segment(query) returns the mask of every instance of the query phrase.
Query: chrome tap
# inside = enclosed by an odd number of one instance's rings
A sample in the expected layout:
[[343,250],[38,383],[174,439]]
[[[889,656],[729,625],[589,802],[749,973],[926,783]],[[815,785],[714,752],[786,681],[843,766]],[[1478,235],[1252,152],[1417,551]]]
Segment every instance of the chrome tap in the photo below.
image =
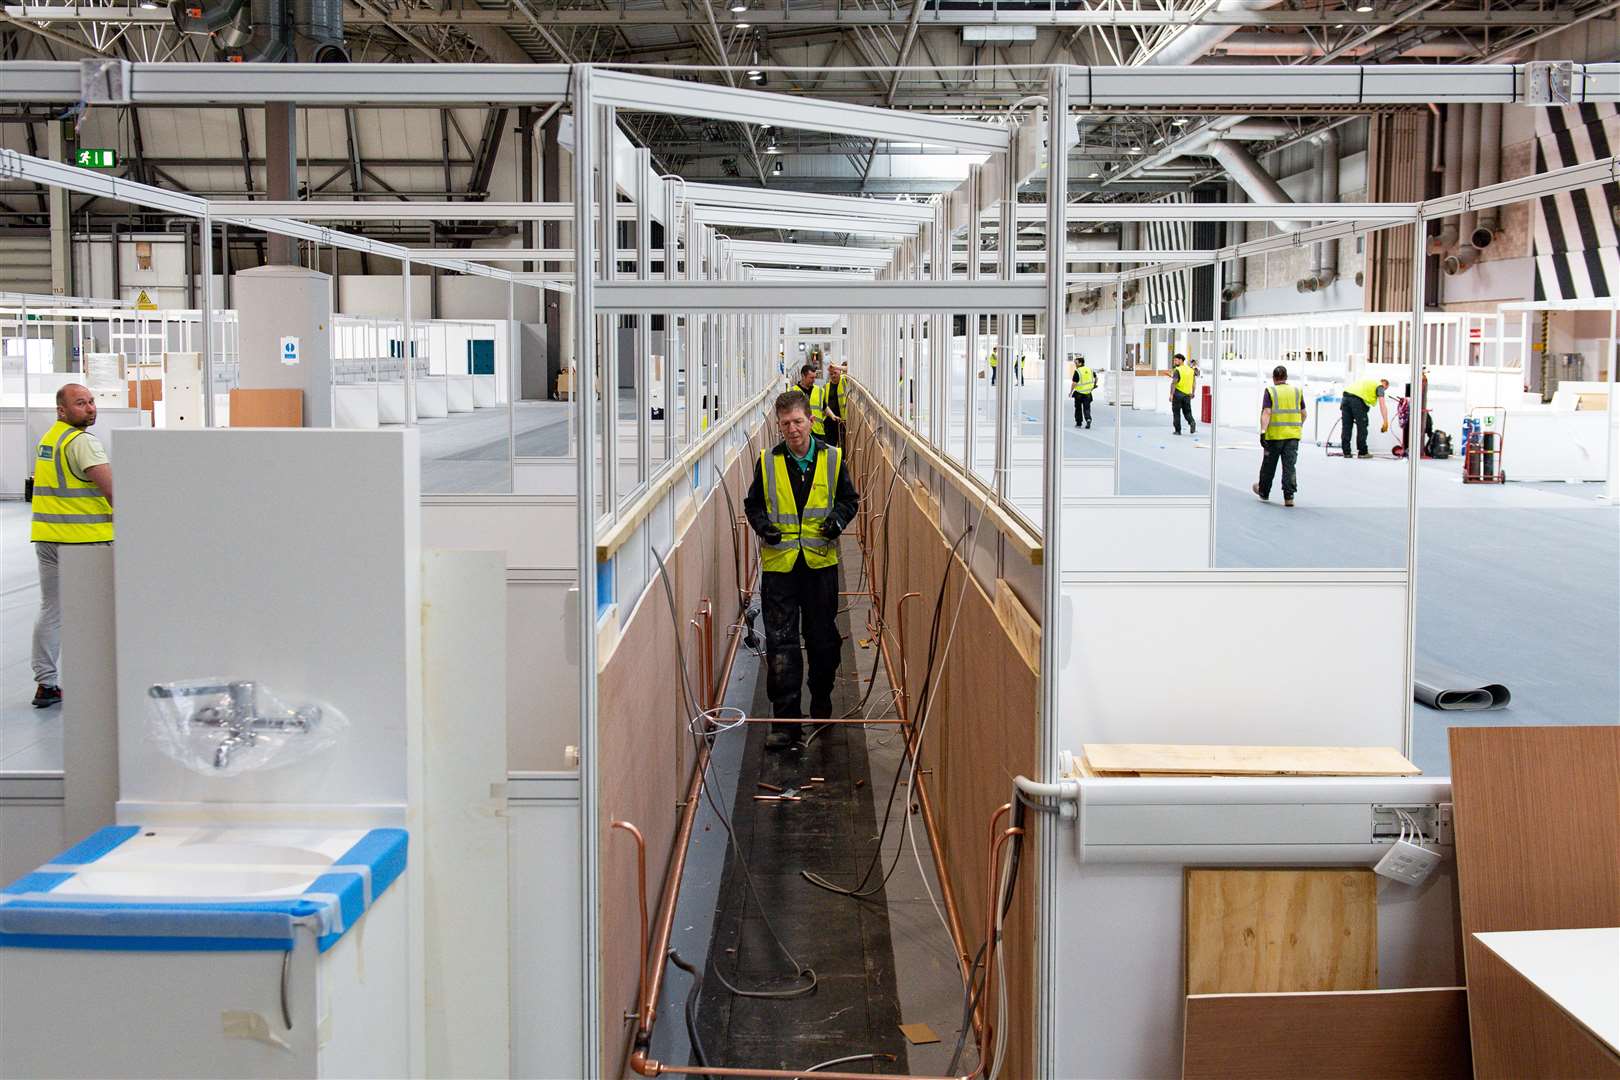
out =
[[243,680],[221,685],[216,684],[176,688],[155,684],[148,689],[152,698],[219,695],[227,700],[200,708],[189,718],[193,726],[219,729],[224,733],[215,750],[213,764],[216,769],[227,768],[235,749],[254,746],[263,731],[307,733],[320,721],[321,711],[317,705],[298,706],[291,715],[271,716],[260,715],[257,702],[258,688],[256,682]]

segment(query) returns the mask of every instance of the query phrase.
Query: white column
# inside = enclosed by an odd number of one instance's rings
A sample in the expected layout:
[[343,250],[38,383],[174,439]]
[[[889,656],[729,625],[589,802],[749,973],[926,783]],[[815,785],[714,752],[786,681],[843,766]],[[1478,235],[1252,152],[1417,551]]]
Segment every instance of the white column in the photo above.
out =
[[412,306],[411,271],[411,259],[405,259],[401,261],[402,284],[402,361],[404,378],[406,426],[413,425],[417,420],[414,378],[414,322]]
[[[1419,449],[1418,454],[1408,453],[1406,457],[1408,468],[1407,585],[1406,670],[1405,674],[1403,754],[1410,758],[1412,751],[1413,702],[1411,689],[1415,674],[1416,639],[1418,616],[1418,533],[1420,442],[1422,427],[1422,410],[1414,399],[1409,408],[1409,420],[1406,436],[1406,447]],[[1410,346],[1410,377],[1414,398],[1420,400],[1423,357],[1423,319],[1425,304],[1426,229],[1424,220],[1420,215],[1413,223],[1412,265],[1413,269],[1413,303]]]
[[[515,318],[515,282],[509,278],[507,282],[507,321],[505,337],[505,364],[508,381],[508,400],[507,404],[508,418],[508,468],[509,478],[508,491],[515,494],[515,409],[519,394],[519,379],[514,341],[517,336],[517,324]],[[544,313],[544,293],[540,290],[540,311]]]
[[1213,304],[1211,323],[1214,356],[1209,383],[1212,401],[1211,420],[1209,426],[1210,450],[1208,564],[1213,569],[1217,564],[1217,533],[1219,488],[1218,471],[1218,452],[1220,409],[1220,383],[1222,359],[1222,315],[1221,262],[1217,259],[1212,268],[1213,274],[1212,300]]

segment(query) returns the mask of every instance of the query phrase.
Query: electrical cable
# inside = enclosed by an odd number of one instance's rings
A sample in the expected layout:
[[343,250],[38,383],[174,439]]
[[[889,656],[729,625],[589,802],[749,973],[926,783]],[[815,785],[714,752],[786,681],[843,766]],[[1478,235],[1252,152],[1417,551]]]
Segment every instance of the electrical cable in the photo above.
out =
[[[702,994],[703,977],[697,969],[683,960],[676,949],[670,948],[667,954],[668,958],[676,967],[685,972],[692,978],[692,986],[686,997],[683,1010],[689,1043],[698,1066],[703,1067],[708,1065],[707,1057],[703,1047],[697,1024],[698,1004]],[[704,1074],[697,1074],[699,1080],[714,1080]]]
[[[728,814],[722,807],[712,791],[709,770],[712,759],[713,739],[717,733],[709,730],[697,731],[692,726],[694,722],[726,707],[707,710],[700,709],[690,687],[690,677],[681,640],[684,631],[677,615],[674,592],[665,562],[653,546],[652,552],[666,596],[675,632],[677,658],[681,671],[681,684],[692,719],[688,723],[704,765],[700,780],[702,792],[727,833],[733,854],[741,870],[748,895],[752,895],[760,910],[762,921],[774,942],[795,969],[797,978],[810,980],[804,987],[775,991],[742,989],[732,984],[717,966],[714,975],[729,991],[738,996],[760,998],[780,998],[797,997],[813,992],[819,981],[813,969],[801,964],[779,935],[765,910]],[[706,756],[701,754],[705,742],[712,753]],[[735,730],[741,724],[735,724],[723,730]]]
[[895,1055],[884,1053],[867,1052],[838,1058],[818,1063],[801,1071],[805,1073],[812,1073],[836,1065],[870,1060],[875,1061],[882,1059],[892,1062],[896,1060]]

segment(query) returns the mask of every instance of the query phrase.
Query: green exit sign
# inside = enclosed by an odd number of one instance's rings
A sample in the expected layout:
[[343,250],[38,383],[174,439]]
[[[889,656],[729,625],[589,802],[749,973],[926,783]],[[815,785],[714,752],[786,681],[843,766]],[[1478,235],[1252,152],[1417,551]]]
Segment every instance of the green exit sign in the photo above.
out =
[[81,148],[76,151],[75,164],[80,167],[95,169],[112,169],[118,166],[118,155],[115,149],[107,148]]

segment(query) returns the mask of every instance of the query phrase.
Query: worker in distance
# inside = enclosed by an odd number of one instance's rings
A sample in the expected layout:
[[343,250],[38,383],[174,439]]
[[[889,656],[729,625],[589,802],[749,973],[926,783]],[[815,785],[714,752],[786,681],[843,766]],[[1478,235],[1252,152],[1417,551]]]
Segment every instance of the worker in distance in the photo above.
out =
[[836,622],[839,605],[839,537],[856,513],[860,502],[841,449],[813,435],[810,400],[799,390],[789,390],[776,398],[774,411],[781,442],[762,452],[743,505],[747,520],[761,542],[760,592],[767,651],[766,685],[774,720],[765,748],[797,755],[804,751],[802,694],[805,677],[801,640],[808,658],[809,718],[831,719],[832,695],[843,643]]

